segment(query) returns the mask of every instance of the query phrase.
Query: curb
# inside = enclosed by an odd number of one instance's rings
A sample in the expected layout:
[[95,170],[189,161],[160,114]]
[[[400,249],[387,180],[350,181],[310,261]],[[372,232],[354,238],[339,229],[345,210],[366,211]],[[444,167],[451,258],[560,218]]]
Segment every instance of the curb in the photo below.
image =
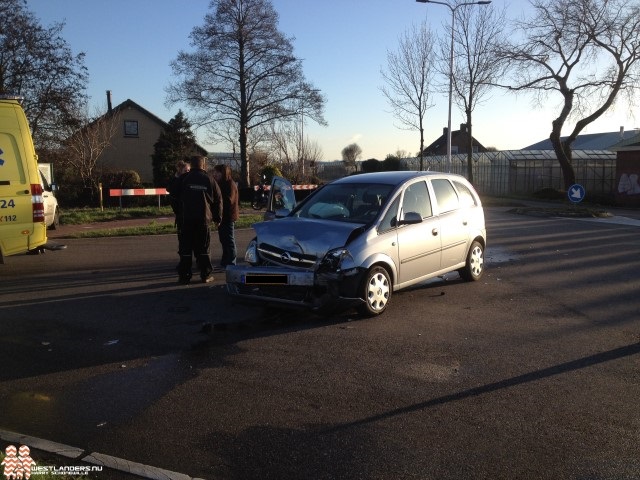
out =
[[114,470],[135,475],[145,479],[156,480],[204,480],[200,478],[192,477],[188,475],[143,464],[116,457],[95,452],[87,453],[86,451],[79,448],[39,438],[0,429],[0,440],[12,443],[17,443],[21,445],[26,445],[35,449],[74,460],[81,461],[92,465],[104,467]]

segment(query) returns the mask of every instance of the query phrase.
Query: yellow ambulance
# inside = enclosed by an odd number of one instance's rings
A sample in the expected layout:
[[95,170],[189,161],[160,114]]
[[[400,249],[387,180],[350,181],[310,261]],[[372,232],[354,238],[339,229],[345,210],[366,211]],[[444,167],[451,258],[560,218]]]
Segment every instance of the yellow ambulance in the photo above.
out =
[[34,147],[28,122],[21,104],[21,97],[0,95],[0,263],[3,263],[4,257],[24,253],[42,246],[47,242],[47,229],[45,221],[43,190]]

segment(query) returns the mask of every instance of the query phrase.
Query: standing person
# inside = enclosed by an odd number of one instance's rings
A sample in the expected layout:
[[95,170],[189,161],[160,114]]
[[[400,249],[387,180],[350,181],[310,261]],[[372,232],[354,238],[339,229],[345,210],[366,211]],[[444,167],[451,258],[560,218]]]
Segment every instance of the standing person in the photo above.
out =
[[180,247],[182,228],[182,218],[181,203],[178,197],[180,185],[183,176],[190,171],[190,165],[182,159],[176,163],[176,169],[174,177],[169,180],[166,189],[169,194],[170,202],[173,211],[175,215],[175,223],[178,239],[178,246],[180,252]]
[[227,265],[236,265],[236,254],[237,254],[234,230],[235,224],[239,217],[239,193],[236,183],[233,181],[231,169],[228,165],[216,165],[214,168],[214,177],[220,188],[222,196],[223,206],[223,210],[222,219],[218,228],[219,239],[222,247],[222,256],[220,266],[224,269]]
[[180,251],[180,262],[178,267],[179,283],[189,284],[192,274],[192,256],[196,256],[196,264],[200,272],[200,278],[205,283],[209,283],[214,279],[211,275],[213,268],[211,263],[209,250],[210,244],[210,226],[212,222],[219,225],[222,215],[222,202],[220,190],[216,182],[206,171],[206,156],[193,156],[191,160],[191,171],[184,175],[180,183],[178,198],[181,203],[182,215],[182,229]]

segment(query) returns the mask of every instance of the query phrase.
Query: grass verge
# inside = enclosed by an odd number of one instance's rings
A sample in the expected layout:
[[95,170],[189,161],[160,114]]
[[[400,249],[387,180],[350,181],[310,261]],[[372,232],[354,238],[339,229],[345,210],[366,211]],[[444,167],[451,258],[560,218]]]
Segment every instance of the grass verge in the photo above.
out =
[[[130,227],[108,228],[103,229],[99,228],[68,234],[64,238],[96,238],[107,237],[130,236],[155,235],[174,234],[176,230],[173,222],[159,222],[154,219],[149,219],[149,224]],[[241,215],[235,226],[236,229],[249,228],[253,224],[262,220],[262,214],[241,214]],[[216,228],[212,226],[212,231]],[[94,222],[85,222],[89,224]]]
[[60,223],[63,225],[76,225],[99,222],[104,222],[144,218],[151,218],[161,216],[174,216],[170,207],[165,207],[135,207],[123,209],[119,208],[106,208],[102,210],[98,208],[86,208],[63,210],[60,216]]

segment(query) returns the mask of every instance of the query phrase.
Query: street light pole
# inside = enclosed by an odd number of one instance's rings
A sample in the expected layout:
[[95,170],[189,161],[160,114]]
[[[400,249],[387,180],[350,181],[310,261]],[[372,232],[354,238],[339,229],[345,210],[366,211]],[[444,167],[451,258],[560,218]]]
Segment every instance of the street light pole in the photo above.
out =
[[[300,151],[300,156],[302,160],[301,165],[301,171],[303,179],[305,175],[305,167],[304,163],[305,161],[304,157],[305,153],[304,148],[305,150],[304,139],[304,105],[305,99],[302,99],[300,104],[301,118],[301,128]],[[317,94],[321,91],[318,89],[311,89],[307,92]]]
[[491,0],[483,0],[472,2],[459,3],[459,4],[452,6],[451,4],[435,0],[415,0],[419,3],[431,3],[443,5],[450,9],[452,18],[451,21],[451,39],[449,63],[449,81],[448,104],[448,116],[447,139],[447,168],[449,173],[451,171],[452,159],[452,148],[451,141],[452,135],[451,131],[452,127],[451,123],[452,115],[452,97],[453,75],[454,35],[455,12],[460,7],[470,5],[487,5],[491,3]]
[[302,160],[301,171],[302,169],[302,181],[306,183],[305,181],[304,150],[304,100],[301,105],[301,131],[300,150],[299,154]]

